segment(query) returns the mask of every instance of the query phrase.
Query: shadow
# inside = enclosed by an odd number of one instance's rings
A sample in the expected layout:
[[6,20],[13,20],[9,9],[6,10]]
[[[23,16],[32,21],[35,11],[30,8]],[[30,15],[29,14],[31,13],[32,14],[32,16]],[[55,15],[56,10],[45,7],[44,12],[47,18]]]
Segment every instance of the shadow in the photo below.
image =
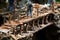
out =
[[60,28],[57,28],[55,24],[48,26],[45,28],[39,31],[34,34],[33,40],[58,40],[59,34],[58,35],[57,30]]

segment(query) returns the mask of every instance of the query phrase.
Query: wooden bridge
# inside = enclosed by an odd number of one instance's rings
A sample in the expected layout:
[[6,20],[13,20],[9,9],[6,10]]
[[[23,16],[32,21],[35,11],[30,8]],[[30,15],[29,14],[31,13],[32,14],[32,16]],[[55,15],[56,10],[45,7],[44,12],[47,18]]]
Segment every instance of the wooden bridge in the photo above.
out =
[[[12,16],[9,14],[9,21],[8,21],[5,23],[0,27],[0,32],[2,29],[4,33],[5,31],[4,36],[2,35],[4,34],[0,35],[1,36],[0,40],[1,39],[5,36],[5,37],[9,37],[13,38],[10,40],[14,40],[13,39],[16,40],[20,39],[25,38],[24,40],[27,40],[29,38],[31,38],[31,39],[32,40],[33,35],[34,36],[33,34],[36,32],[39,32],[37,31],[41,30],[46,27],[52,24],[53,24],[54,20],[54,11],[53,13],[51,9],[50,11],[43,13],[39,13],[37,17],[37,14],[38,12],[34,14],[32,18],[28,17],[27,19],[26,17],[23,19],[19,19],[19,16],[18,19],[12,20],[11,19]],[[7,29],[6,31],[4,30]],[[7,32],[7,30],[8,30],[8,31]],[[5,35],[5,33],[6,33],[6,34]],[[2,36],[3,36],[3,37],[2,38]]]
[[[53,13],[44,13],[42,14],[41,14],[38,16],[34,18],[31,18],[19,20],[17,22],[15,21],[10,20],[10,22],[4,23],[4,25],[0,27],[0,29],[6,29],[11,30],[12,29],[13,34],[9,34],[10,37],[11,35],[13,39],[14,38],[16,40],[27,37],[33,36],[34,33],[39,31],[40,30],[41,30],[46,27],[54,23],[51,21],[53,21],[52,17],[53,18],[52,14],[53,16]],[[19,33],[15,32],[16,28],[20,29],[20,31],[18,32]],[[18,37],[19,38],[16,37],[17,35]],[[51,17],[50,18],[50,16],[51,16]],[[19,27],[21,28],[18,28]],[[14,31],[13,32],[13,30],[14,30]],[[17,34],[16,35],[16,33],[17,33]],[[19,34],[19,35],[18,36],[18,34]]]

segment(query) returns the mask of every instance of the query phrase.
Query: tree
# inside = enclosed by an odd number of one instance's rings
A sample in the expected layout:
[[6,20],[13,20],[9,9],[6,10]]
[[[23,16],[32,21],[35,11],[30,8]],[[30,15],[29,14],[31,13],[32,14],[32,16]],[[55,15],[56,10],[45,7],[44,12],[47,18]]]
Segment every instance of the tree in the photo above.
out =
[[0,0],[0,9],[4,8],[5,6],[6,8],[6,2],[5,1],[7,0]]

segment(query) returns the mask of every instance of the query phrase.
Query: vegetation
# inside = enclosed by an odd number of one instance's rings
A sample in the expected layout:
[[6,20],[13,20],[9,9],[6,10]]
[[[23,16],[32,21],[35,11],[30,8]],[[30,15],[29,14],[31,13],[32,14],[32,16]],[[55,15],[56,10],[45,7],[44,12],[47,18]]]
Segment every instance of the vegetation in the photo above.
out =
[[2,8],[6,7],[6,3],[5,0],[0,0],[0,8]]
[[60,0],[56,0],[56,1],[60,3]]

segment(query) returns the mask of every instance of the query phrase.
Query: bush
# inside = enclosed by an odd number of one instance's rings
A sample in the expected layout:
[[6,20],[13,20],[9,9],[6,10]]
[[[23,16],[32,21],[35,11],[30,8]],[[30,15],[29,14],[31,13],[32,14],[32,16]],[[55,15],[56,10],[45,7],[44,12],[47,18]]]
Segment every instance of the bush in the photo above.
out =
[[56,1],[60,3],[60,0],[56,0]]

